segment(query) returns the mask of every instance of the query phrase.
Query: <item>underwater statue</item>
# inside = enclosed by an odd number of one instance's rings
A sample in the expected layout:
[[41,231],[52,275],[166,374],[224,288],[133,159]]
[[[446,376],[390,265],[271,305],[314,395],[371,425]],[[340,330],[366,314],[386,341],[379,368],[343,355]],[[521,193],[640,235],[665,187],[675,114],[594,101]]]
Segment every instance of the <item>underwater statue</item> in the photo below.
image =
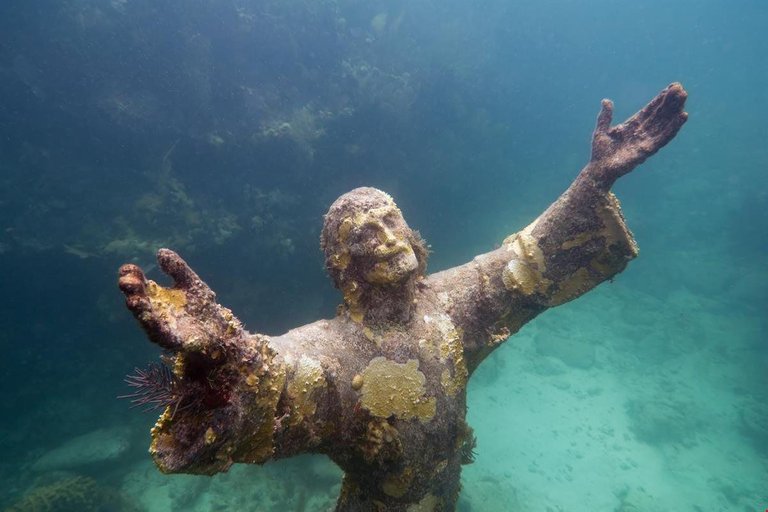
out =
[[217,303],[215,294],[177,254],[164,248],[158,252],[159,267],[174,280],[168,289],[146,278],[139,266],[127,264],[119,270],[119,284],[129,307],[151,340],[166,350],[166,366],[156,366],[132,376],[135,400],[166,407],[151,432],[151,454],[161,472],[209,474],[225,471],[234,463],[260,463],[304,453],[327,454],[345,473],[336,511],[454,511],[460,488],[460,465],[473,461],[474,435],[465,421],[467,382],[476,368],[498,346],[541,312],[576,298],[619,273],[639,252],[610,187],[674,138],[688,117],[683,109],[687,94],[681,85],[674,82],[626,122],[611,127],[612,103],[604,99],[592,140],[591,159],[567,190],[529,226],[505,239],[500,247],[460,266],[426,276],[427,249],[419,235],[408,226],[392,198],[376,188],[358,188],[337,198],[326,214],[321,239],[326,268],[344,298],[335,317],[299,327],[277,337],[248,332],[230,310]]

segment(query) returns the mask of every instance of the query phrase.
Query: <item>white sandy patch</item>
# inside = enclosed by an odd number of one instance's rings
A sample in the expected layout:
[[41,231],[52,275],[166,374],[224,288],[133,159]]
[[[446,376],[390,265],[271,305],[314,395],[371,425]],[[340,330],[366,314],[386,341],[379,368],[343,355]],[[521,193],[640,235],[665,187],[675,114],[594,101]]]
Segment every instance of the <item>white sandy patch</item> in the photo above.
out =
[[[768,463],[739,432],[738,404],[751,376],[739,375],[744,350],[760,330],[748,317],[736,319],[683,290],[666,302],[614,286],[603,286],[590,296],[540,317],[513,338],[484,364],[470,385],[469,420],[478,437],[477,462],[464,472],[464,488],[470,496],[477,484],[489,475],[511,488],[519,503],[519,510],[566,511],[672,511],[764,510],[768,502]],[[594,347],[594,363],[583,368],[587,358],[563,350],[562,360],[556,356],[556,344],[571,341]]]

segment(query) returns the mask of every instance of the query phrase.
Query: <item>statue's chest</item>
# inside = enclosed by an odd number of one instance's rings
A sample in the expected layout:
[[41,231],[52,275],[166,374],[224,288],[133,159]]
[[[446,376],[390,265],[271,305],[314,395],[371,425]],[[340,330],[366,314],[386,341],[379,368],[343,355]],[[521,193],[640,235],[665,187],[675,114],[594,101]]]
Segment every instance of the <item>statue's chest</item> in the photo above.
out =
[[467,429],[463,420],[465,412],[465,392],[468,375],[464,359],[461,333],[446,315],[422,315],[409,324],[408,328],[368,330],[365,336],[373,349],[352,381],[356,392],[354,408],[358,424],[355,430],[362,433],[357,444],[365,462],[378,466],[390,459],[420,460],[425,466],[422,471],[430,471],[451,458],[458,438]]
[[375,383],[377,389],[386,389],[387,397],[396,395],[408,397],[420,396],[422,402],[439,397],[452,398],[465,389],[468,375],[463,353],[462,334],[455,326],[447,314],[421,314],[406,328],[377,330],[365,328],[362,334],[376,346],[375,353],[361,375],[365,383]]
[[455,326],[450,317],[444,313],[424,314],[418,320],[415,339],[419,357],[425,367],[429,366],[439,372],[439,380],[441,391],[451,398],[466,388],[468,373],[464,358],[463,343],[461,330]]

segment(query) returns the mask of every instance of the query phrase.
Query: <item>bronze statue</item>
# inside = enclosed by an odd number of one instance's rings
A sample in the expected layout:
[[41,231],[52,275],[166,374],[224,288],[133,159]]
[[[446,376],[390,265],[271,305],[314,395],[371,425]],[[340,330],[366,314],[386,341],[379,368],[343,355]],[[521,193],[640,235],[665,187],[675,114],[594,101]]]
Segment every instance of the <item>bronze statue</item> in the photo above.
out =
[[454,511],[460,487],[460,467],[473,459],[474,436],[465,421],[467,380],[487,355],[543,310],[572,300],[622,271],[638,251],[610,186],[670,141],[688,118],[683,109],[687,94],[679,83],[668,86],[641,110],[622,124],[611,127],[612,103],[604,99],[592,141],[591,159],[563,195],[525,229],[506,238],[500,247],[457,267],[426,276],[427,249],[418,234],[409,228],[391,196],[372,188],[358,188],[336,199],[326,215],[321,240],[326,267],[344,300],[334,318],[315,322],[274,337],[249,333],[230,310],[218,304],[214,293],[172,250],[159,250],[159,267],[175,281],[168,289],[146,279],[140,268],[129,263],[119,270],[119,284],[132,311],[152,341],[169,351],[167,371],[156,369],[134,376],[138,399],[166,407],[152,431],[151,453],[160,471],[211,474],[226,470],[234,463],[261,463],[306,452],[327,454],[345,473],[337,511]]

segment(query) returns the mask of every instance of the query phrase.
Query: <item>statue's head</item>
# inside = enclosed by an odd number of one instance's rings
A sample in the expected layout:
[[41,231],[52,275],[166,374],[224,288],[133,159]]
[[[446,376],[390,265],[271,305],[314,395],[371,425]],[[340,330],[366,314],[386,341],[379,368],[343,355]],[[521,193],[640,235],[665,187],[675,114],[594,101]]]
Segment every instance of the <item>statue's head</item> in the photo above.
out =
[[347,294],[362,286],[384,287],[406,283],[425,273],[427,254],[426,246],[418,233],[410,229],[392,198],[387,194],[375,188],[361,187],[340,196],[331,206],[326,216],[321,237],[321,247],[324,252],[326,267],[336,286]]

